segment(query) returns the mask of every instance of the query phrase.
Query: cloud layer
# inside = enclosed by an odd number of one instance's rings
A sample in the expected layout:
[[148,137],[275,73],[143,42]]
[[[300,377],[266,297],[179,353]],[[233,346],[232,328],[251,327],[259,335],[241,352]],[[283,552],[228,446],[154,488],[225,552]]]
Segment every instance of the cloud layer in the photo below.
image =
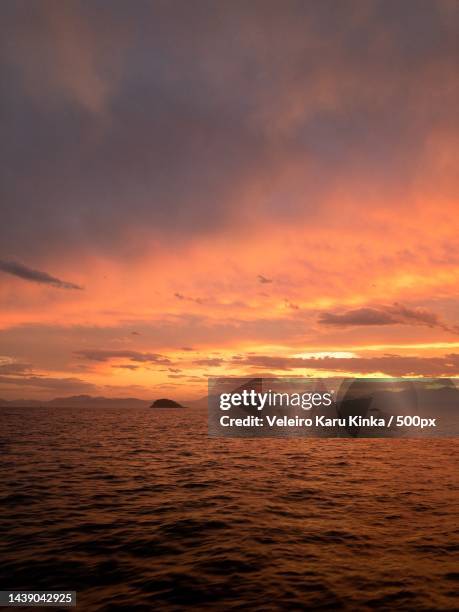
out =
[[127,359],[134,362],[145,363],[163,363],[161,364],[169,363],[169,360],[162,355],[150,353],[145,353],[129,350],[113,350],[92,349],[88,350],[84,350],[76,351],[75,354],[83,358],[94,361],[105,362],[114,359]]
[[0,344],[2,352],[0,392],[21,394],[20,379],[37,393],[51,394],[58,385],[120,394],[135,391],[148,398],[163,385],[175,393],[202,395],[208,373],[251,374],[255,371],[342,372],[447,375],[457,372],[459,251],[457,111],[458,106],[457,3],[446,0],[362,0],[307,2],[268,0],[236,0],[184,2],[63,2],[52,0],[30,3],[6,0],[0,4],[0,77],[3,82],[0,157]]
[[423,308],[411,308],[398,304],[389,306],[371,307],[367,307],[350,310],[343,313],[331,313],[327,312],[323,313],[319,316],[319,324],[340,327],[352,326],[411,325],[423,325],[434,328],[437,327],[441,329],[450,330],[459,334],[459,327],[455,326],[451,327],[442,322],[439,316],[435,313]]

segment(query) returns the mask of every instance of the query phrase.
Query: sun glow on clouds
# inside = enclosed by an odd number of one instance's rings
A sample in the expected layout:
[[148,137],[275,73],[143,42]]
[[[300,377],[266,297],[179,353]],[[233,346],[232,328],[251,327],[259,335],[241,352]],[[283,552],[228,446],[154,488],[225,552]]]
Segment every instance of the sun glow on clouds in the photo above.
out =
[[[205,377],[210,374],[252,375],[258,372],[295,375],[335,374],[458,374],[459,276],[458,218],[456,33],[446,3],[426,2],[414,12],[403,3],[382,8],[376,2],[329,7],[327,3],[300,3],[287,10],[275,2],[259,11],[245,3],[229,3],[202,14],[187,6],[194,28],[183,30],[181,15],[168,3],[131,7],[129,21],[121,4],[99,15],[82,3],[68,9],[55,2],[24,17],[20,5],[6,17],[3,33],[10,42],[5,63],[11,89],[5,97],[8,120],[3,133],[11,147],[5,160],[5,223],[0,224],[1,259],[18,261],[23,276],[0,275],[0,347],[7,361],[1,363],[0,396],[51,396],[80,390],[107,395],[135,395],[149,398],[160,388],[182,398],[205,393]],[[84,290],[59,290],[60,278]],[[35,76],[41,73],[44,56],[48,78],[40,82]]]
[[[204,393],[203,379],[208,375],[227,373],[233,375],[252,374],[258,370],[236,355],[258,354],[308,359],[330,357],[339,360],[396,351],[400,354],[433,355],[454,352],[457,334],[436,328],[404,325],[346,327],[331,329],[319,323],[321,313],[345,311],[354,308],[399,302],[432,308],[432,287],[436,289],[438,297],[433,301],[434,311],[451,324],[456,323],[453,276],[458,273],[458,264],[431,261],[429,275],[425,274],[426,251],[407,236],[402,251],[397,241],[387,243],[378,229],[342,234],[342,228],[336,231],[316,224],[307,228],[264,226],[253,232],[250,243],[235,231],[214,236],[195,245],[184,245],[171,251],[165,248],[127,262],[107,261],[90,256],[67,268],[67,277],[84,280],[85,290],[71,295],[54,292],[50,288],[29,285],[13,278],[2,287],[3,294],[12,301],[2,321],[3,336],[8,338],[12,356],[30,361],[40,368],[40,376],[79,376],[107,395],[130,394],[149,397],[155,388],[163,384],[182,397]],[[159,353],[168,358],[169,364],[137,362],[115,357],[103,362],[88,362],[74,355],[81,348],[120,349]],[[429,258],[447,238],[439,233],[429,243]],[[300,373],[311,375],[334,374],[333,370],[318,370],[310,363]],[[268,271],[271,283],[259,283],[257,275],[260,269]],[[422,231],[413,221],[409,226],[417,234]],[[273,366],[270,373],[287,373]],[[358,247],[350,248],[357,235]],[[9,383],[6,395],[14,393]],[[193,351],[183,351],[181,347],[192,347]],[[378,369],[374,374],[385,374]]]

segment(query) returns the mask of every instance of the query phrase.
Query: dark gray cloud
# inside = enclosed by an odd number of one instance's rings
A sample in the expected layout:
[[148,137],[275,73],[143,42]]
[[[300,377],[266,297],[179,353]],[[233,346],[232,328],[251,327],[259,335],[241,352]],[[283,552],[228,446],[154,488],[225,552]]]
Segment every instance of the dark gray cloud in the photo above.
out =
[[80,350],[73,352],[80,357],[93,361],[106,362],[112,359],[125,358],[133,362],[146,363],[154,363],[165,364],[170,363],[170,360],[162,355],[155,353],[134,351],[132,350],[114,350],[92,349]]
[[59,279],[45,272],[30,268],[18,262],[7,260],[0,260],[0,270],[6,273],[28,281],[49,285],[57,288],[78,290],[82,290],[84,288],[76,284]]
[[268,284],[273,282],[272,279],[266,277],[260,274],[258,276],[257,274],[258,281],[263,284]]
[[[281,220],[307,214],[311,224],[329,188],[353,172],[370,178],[375,192],[391,194],[409,184],[432,127],[447,130],[455,125],[455,91],[448,84],[457,66],[456,30],[449,3],[441,0],[394,2],[387,0],[335,2],[257,1],[187,2],[49,2],[30,3],[5,1],[0,4],[0,20],[2,100],[2,138],[0,156],[1,209],[0,242],[17,258],[92,249],[113,255],[137,254],[154,239],[188,240],[229,226],[234,230],[251,222],[247,202],[255,189],[263,196],[253,209],[253,224],[264,215]],[[295,180],[282,181],[283,170],[292,166],[303,168]]]
[[176,292],[175,294],[174,292],[174,297],[182,301],[189,301],[194,302],[198,304],[202,304],[204,301],[203,299],[198,297],[198,298],[187,296],[184,295],[178,292]]
[[320,314],[318,322],[323,325],[338,327],[359,326],[404,325],[419,325],[442,329],[459,333],[459,326],[449,326],[441,320],[437,314],[424,308],[410,308],[396,303],[389,306],[367,307],[349,310],[343,313],[335,313],[325,312]]
[[338,314],[334,313],[325,312],[320,315],[318,320],[320,324],[337,326],[360,325],[383,325],[394,324],[395,322],[393,318],[389,313],[373,308],[360,308]]
[[441,320],[441,318],[436,313],[424,308],[409,308],[397,303],[392,306],[388,307],[388,311],[398,320],[403,323],[419,325],[424,325],[433,328],[440,328],[445,330],[458,332],[459,328],[456,326],[449,326]]
[[284,297],[284,302],[287,307],[293,310],[299,310],[300,308],[298,305],[290,301],[289,299],[285,298]]

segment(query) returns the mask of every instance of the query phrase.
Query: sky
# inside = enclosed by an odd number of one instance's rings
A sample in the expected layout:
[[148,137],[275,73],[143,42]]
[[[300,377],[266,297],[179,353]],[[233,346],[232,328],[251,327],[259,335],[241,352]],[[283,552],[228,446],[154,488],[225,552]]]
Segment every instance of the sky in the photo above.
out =
[[1,137],[0,154],[0,398],[46,398],[79,394],[185,399],[206,395],[207,376],[276,375],[303,376],[459,376],[459,281],[458,124],[459,4],[454,0],[322,0],[122,1],[3,0],[0,7]]

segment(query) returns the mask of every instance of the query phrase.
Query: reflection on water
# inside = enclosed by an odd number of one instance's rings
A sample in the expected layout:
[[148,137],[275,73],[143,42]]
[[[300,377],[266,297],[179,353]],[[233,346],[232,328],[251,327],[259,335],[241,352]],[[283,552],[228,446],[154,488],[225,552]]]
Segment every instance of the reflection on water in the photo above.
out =
[[205,411],[136,409],[131,411],[41,408],[26,410],[6,408],[0,412],[0,468],[2,589],[66,589],[78,591],[78,610],[178,610],[191,607],[209,610],[293,610],[322,609],[455,610],[456,601],[458,533],[457,500],[457,439],[408,440],[322,439],[208,439]]

